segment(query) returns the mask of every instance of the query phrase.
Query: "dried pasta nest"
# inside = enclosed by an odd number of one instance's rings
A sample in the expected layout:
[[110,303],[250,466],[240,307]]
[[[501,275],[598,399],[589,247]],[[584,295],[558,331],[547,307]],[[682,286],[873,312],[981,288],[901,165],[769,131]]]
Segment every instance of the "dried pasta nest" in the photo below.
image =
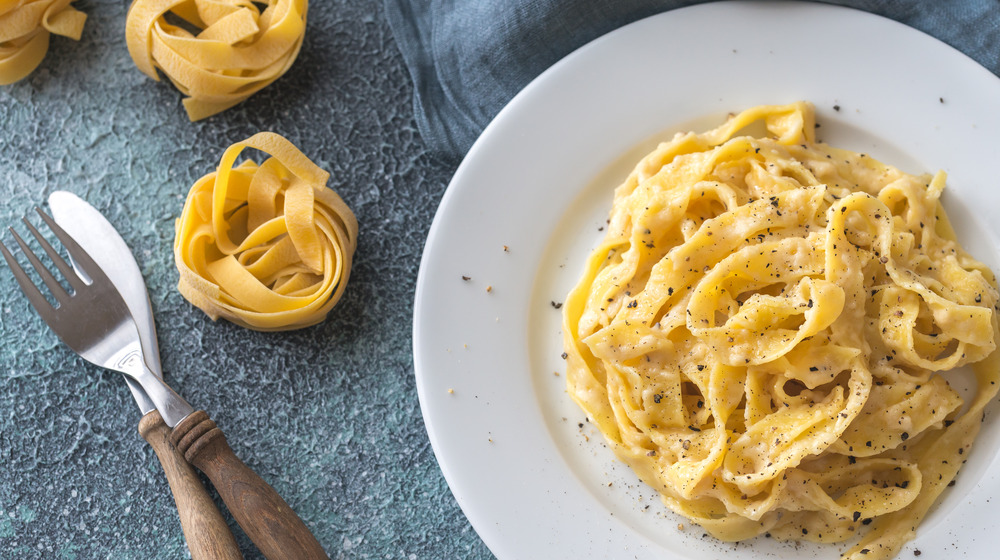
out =
[[37,68],[46,55],[51,34],[65,36],[76,40],[80,39],[87,16],[70,5],[74,0],[7,0],[0,3],[0,85],[8,85],[25,78]]
[[306,26],[307,0],[134,0],[129,10],[126,23],[126,41],[129,52],[137,67],[148,76],[158,81],[160,70],[187,98],[182,102],[191,121],[197,121],[232,107],[278,79],[291,67],[301,48]]
[[[330,174],[315,165],[286,139],[272,132],[261,132],[226,149],[217,170],[199,179],[191,189],[177,223],[174,247],[175,263],[180,273],[178,288],[182,295],[214,320],[220,317],[253,330],[272,331],[301,328],[321,322],[340,299],[348,283],[358,232],[357,219],[338,194],[326,186]],[[236,166],[236,159],[245,148],[253,148],[271,155],[259,165],[249,158]]]

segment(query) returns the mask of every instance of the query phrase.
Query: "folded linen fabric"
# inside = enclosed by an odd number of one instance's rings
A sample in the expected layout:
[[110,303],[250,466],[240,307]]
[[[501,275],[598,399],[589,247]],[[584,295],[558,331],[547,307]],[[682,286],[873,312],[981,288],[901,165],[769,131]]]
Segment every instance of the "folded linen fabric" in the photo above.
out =
[[[541,72],[577,48],[621,26],[661,12],[703,2],[685,0],[384,0],[386,16],[414,84],[413,112],[419,129],[432,154],[449,163],[459,162],[481,132],[510,99]],[[834,0],[826,3],[852,7],[885,16],[925,32],[958,49],[1000,76],[1000,4],[995,0],[944,0],[938,3],[921,0]]]

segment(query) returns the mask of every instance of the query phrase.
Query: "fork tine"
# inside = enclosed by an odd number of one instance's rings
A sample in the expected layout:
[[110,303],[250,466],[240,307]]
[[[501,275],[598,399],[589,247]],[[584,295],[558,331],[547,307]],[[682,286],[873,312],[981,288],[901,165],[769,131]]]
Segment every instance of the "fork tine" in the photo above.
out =
[[4,243],[0,240],[0,249],[8,265],[29,301],[46,323],[51,324],[54,317],[54,310],[51,305],[37,287],[27,275],[15,259]]
[[14,237],[24,255],[40,276],[58,303],[62,304],[70,297],[48,269],[38,258],[26,243],[22,239],[13,228],[8,228],[10,232]]
[[30,223],[25,216],[22,220],[39,244],[74,290],[78,291],[86,285],[75,272],[72,268],[39,232],[31,222]]
[[[66,250],[76,266],[86,274],[93,281],[102,278],[106,279],[106,276],[100,267],[80,245],[48,215],[36,206],[35,210],[61,243]],[[83,283],[82,279],[77,275],[75,271],[71,271],[67,276]]]

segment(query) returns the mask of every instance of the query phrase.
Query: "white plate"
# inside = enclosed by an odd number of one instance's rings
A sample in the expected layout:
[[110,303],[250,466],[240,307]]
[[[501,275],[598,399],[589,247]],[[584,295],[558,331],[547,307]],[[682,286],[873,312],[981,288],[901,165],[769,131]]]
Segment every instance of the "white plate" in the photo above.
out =
[[[586,254],[600,237],[614,188],[643,154],[678,130],[703,130],[720,123],[727,113],[759,104],[809,100],[817,106],[820,139],[840,147],[868,153],[911,172],[946,170],[950,177],[944,203],[969,251],[997,270],[999,224],[990,215],[1000,207],[1000,80],[957,51],[911,28],[864,12],[818,4],[714,3],[668,12],[622,28],[576,51],[525,88],[488,127],[455,174],[431,227],[418,277],[414,313],[414,356],[419,399],[432,445],[454,496],[483,540],[500,559],[549,558],[728,558],[837,558],[846,545],[786,544],[763,538],[737,545],[718,542],[663,508],[656,496],[616,459],[565,392],[559,312],[550,302],[561,302],[581,271]],[[930,557],[984,557],[997,522],[990,498],[1000,498],[1000,470],[991,467],[1000,447],[1000,425],[991,416],[957,483],[925,521],[907,550],[919,549]]]

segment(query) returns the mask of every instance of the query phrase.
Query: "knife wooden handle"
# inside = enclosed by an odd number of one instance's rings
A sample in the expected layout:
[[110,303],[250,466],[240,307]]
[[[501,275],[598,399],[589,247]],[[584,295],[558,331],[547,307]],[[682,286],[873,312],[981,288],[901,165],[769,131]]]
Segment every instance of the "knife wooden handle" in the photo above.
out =
[[155,410],[143,416],[139,424],[139,432],[154,450],[163,468],[177,507],[182,528],[193,560],[242,560],[243,556],[230,529],[193,468],[169,441],[170,428],[164,423],[159,413]]
[[175,426],[169,439],[188,461],[204,473],[211,481],[236,520],[268,560],[328,560],[328,556],[304,523],[278,493],[235,455],[221,431],[205,412],[200,410],[191,414]]

